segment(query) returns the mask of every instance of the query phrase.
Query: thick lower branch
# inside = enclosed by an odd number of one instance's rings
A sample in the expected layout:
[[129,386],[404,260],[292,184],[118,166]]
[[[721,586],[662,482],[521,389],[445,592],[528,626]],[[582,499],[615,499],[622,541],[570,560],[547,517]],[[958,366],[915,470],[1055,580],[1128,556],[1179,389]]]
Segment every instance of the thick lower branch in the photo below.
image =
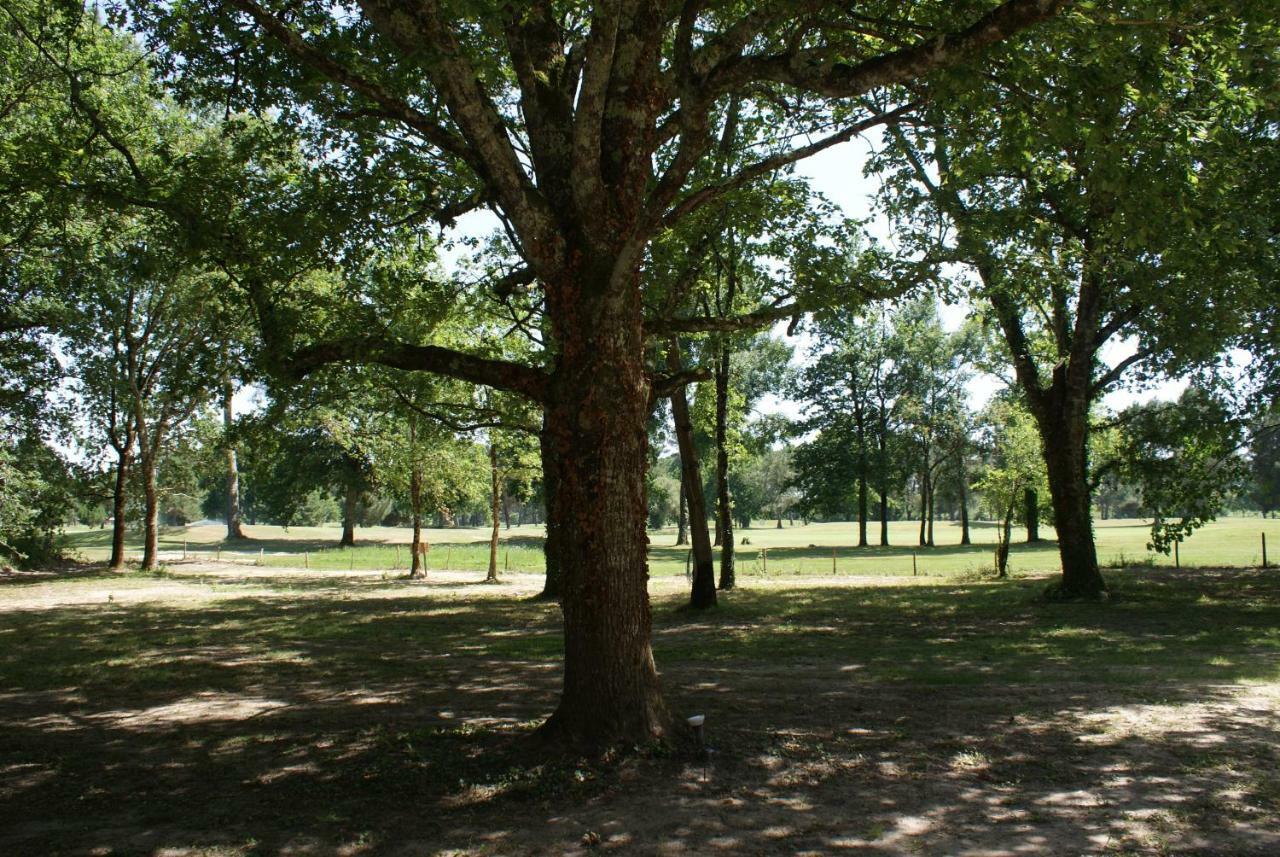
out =
[[442,347],[372,339],[343,339],[311,345],[295,351],[284,359],[283,369],[289,375],[300,378],[323,366],[336,363],[355,363],[374,364],[407,370],[428,372],[515,393],[538,402],[546,401],[549,379],[546,373],[531,366],[472,355]]

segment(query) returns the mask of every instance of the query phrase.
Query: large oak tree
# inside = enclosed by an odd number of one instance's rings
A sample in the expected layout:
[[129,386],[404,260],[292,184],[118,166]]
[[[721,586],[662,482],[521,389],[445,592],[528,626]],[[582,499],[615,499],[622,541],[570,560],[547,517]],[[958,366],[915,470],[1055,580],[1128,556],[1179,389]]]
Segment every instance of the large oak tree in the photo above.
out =
[[[964,60],[1060,10],[1063,0],[843,4],[613,1],[520,4],[368,0],[345,6],[321,2],[179,0],[170,4],[132,3],[133,20],[149,31],[189,95],[236,110],[267,111],[309,133],[327,160],[346,158],[351,170],[379,170],[414,189],[424,217],[444,222],[479,206],[495,212],[522,266],[497,282],[498,289],[535,289],[547,321],[546,352],[539,363],[516,363],[371,333],[308,341],[274,328],[290,295],[248,279],[269,337],[298,373],[331,362],[364,361],[434,372],[520,394],[540,404],[546,416],[545,443],[557,466],[552,518],[558,521],[566,656],[563,695],[544,732],[574,745],[593,747],[661,735],[669,723],[650,647],[645,524],[646,423],[653,400],[675,381],[655,376],[646,366],[646,337],[671,334],[673,320],[648,314],[642,269],[652,237],[732,190],[898,115],[892,88]],[[730,99],[775,118],[753,161],[701,184],[698,168],[714,151],[718,121]],[[697,319],[684,318],[682,330],[700,330]]]

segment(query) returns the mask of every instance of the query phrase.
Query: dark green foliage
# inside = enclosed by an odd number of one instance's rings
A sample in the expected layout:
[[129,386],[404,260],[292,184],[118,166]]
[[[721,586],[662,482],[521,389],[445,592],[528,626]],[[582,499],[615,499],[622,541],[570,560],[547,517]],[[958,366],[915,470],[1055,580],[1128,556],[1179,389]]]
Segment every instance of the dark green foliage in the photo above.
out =
[[1150,548],[1169,554],[1175,541],[1186,538],[1193,530],[1218,516],[1226,501],[1239,490],[1246,471],[1246,461],[1240,453],[1246,425],[1220,391],[1195,383],[1176,401],[1133,406],[1120,416],[1122,426],[1121,469],[1140,490],[1144,510],[1154,518]]

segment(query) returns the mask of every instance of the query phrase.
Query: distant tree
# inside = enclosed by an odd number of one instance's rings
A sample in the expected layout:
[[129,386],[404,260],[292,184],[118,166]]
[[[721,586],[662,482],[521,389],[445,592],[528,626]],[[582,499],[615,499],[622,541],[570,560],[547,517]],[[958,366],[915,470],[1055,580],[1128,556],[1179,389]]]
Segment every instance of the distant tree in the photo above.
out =
[[72,371],[93,421],[117,453],[117,480],[113,509],[115,517],[110,567],[122,567],[127,481],[135,450],[143,494],[144,542],[142,568],[156,568],[159,521],[158,466],[168,444],[218,386],[218,355],[206,338],[223,324],[218,295],[226,288],[226,279],[221,273],[191,268],[166,242],[162,225],[147,217],[129,222],[119,234],[104,236],[94,260],[95,276],[86,279],[74,317],[61,327],[66,349],[73,359]]
[[1271,515],[1280,507],[1280,421],[1276,409],[1272,408],[1265,417],[1259,420],[1253,432],[1251,443],[1249,497],[1264,517]]
[[1248,463],[1240,453],[1245,441],[1246,421],[1225,392],[1202,380],[1189,386],[1176,401],[1135,404],[1120,415],[1121,431],[1120,455],[1124,472],[1140,490],[1143,507],[1154,517],[1149,548],[1169,554],[1175,541],[1184,540],[1197,528],[1213,520],[1244,481]]
[[937,482],[955,460],[955,455],[967,445],[969,416],[967,411],[965,383],[970,376],[974,345],[973,330],[967,327],[951,334],[943,328],[936,298],[930,295],[904,304],[893,316],[893,337],[888,343],[901,389],[898,406],[906,442],[912,446],[920,498],[920,545],[934,545],[933,536]]
[[813,343],[808,364],[798,373],[793,394],[805,405],[805,420],[796,428],[800,432],[818,432],[814,439],[797,448],[794,460],[797,482],[805,509],[811,513],[843,516],[852,512],[858,524],[857,546],[868,546],[869,494],[873,485],[883,494],[886,488],[883,471],[888,470],[887,451],[892,441],[880,433],[888,432],[892,415],[881,412],[897,394],[888,392],[897,381],[887,325],[876,314],[866,318],[854,310],[819,313],[813,326]]
[[1008,398],[994,400],[983,415],[985,443],[988,462],[975,486],[995,513],[998,530],[994,565],[999,578],[1006,577],[1011,538],[1011,527],[1027,492],[1044,484],[1045,472],[1039,449],[1040,441],[1034,420],[1024,407]]

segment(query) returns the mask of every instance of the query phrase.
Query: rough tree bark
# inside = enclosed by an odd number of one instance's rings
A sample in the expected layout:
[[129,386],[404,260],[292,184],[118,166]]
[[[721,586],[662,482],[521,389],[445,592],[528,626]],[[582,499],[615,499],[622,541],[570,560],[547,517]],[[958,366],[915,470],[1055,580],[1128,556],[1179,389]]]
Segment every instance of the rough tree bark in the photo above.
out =
[[1039,424],[1063,572],[1056,594],[1066,599],[1097,599],[1107,590],[1098,564],[1092,527],[1091,500],[1087,475],[1087,400],[1076,397],[1081,405],[1074,406],[1064,401],[1059,407],[1032,408]]
[[355,522],[358,510],[360,492],[357,487],[349,485],[346,489],[344,497],[343,510],[342,533],[339,546],[353,547],[355,543]]
[[598,750],[621,740],[639,741],[663,735],[670,726],[650,646],[651,612],[648,595],[645,477],[648,464],[647,423],[650,411],[650,383],[646,374],[637,260],[626,281],[602,290],[602,281],[611,277],[613,265],[603,261],[567,282],[548,284],[548,308],[562,352],[549,383],[545,407],[548,448],[557,461],[558,475],[551,516],[559,522],[559,552],[564,624],[565,668],[560,704],[543,727],[543,733],[574,746]]
[[560,528],[555,497],[558,490],[558,463],[552,451],[544,415],[542,430],[539,434],[539,439],[543,485],[544,500],[546,505],[545,537],[543,547],[545,568],[544,587],[537,597],[541,600],[558,600],[561,596],[561,566],[559,552]]

